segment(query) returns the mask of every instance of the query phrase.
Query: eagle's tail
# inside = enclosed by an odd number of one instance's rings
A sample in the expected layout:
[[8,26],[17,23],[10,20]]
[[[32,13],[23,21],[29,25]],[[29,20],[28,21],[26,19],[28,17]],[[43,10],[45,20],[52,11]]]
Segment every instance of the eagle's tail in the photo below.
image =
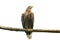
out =
[[27,37],[30,39],[32,38],[32,32],[26,32]]

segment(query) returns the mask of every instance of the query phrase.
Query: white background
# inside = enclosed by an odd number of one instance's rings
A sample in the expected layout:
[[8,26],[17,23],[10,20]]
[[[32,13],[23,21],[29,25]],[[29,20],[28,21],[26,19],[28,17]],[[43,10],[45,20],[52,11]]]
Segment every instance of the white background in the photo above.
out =
[[[34,29],[60,29],[60,0],[0,0],[0,25],[5,26],[11,27],[22,28],[21,19],[21,14],[24,13],[27,7],[27,6],[32,5],[33,6],[32,11],[33,12],[35,17],[34,22]],[[13,31],[1,30],[0,28],[0,40],[29,40],[27,37],[26,36],[24,32],[17,32]],[[41,32],[39,33],[33,33],[32,35],[32,39],[29,39],[32,40],[60,40],[60,33],[45,33]]]

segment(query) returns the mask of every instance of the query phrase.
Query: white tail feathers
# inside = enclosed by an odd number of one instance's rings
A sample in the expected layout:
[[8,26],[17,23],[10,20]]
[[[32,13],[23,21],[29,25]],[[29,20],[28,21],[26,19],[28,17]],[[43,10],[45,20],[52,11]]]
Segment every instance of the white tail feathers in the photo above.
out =
[[32,34],[26,36],[30,39],[32,38]]

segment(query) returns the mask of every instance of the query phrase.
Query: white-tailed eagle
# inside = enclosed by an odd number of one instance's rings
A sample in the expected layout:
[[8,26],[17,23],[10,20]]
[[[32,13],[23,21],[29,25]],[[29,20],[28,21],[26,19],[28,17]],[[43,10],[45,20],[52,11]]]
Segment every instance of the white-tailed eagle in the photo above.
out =
[[[33,29],[34,21],[34,15],[32,11],[31,13],[32,6],[28,6],[26,10],[22,15],[21,18],[22,24],[24,29]],[[25,31],[28,38],[30,39],[32,35],[31,36],[32,32],[27,32]]]

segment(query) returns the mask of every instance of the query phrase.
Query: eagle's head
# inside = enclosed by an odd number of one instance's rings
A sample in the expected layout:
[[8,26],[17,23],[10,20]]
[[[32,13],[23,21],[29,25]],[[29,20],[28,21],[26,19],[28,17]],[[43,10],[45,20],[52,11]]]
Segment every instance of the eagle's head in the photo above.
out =
[[31,10],[33,6],[28,6],[26,10],[27,12],[31,12]]
[[33,6],[28,6],[27,8],[31,9]]

